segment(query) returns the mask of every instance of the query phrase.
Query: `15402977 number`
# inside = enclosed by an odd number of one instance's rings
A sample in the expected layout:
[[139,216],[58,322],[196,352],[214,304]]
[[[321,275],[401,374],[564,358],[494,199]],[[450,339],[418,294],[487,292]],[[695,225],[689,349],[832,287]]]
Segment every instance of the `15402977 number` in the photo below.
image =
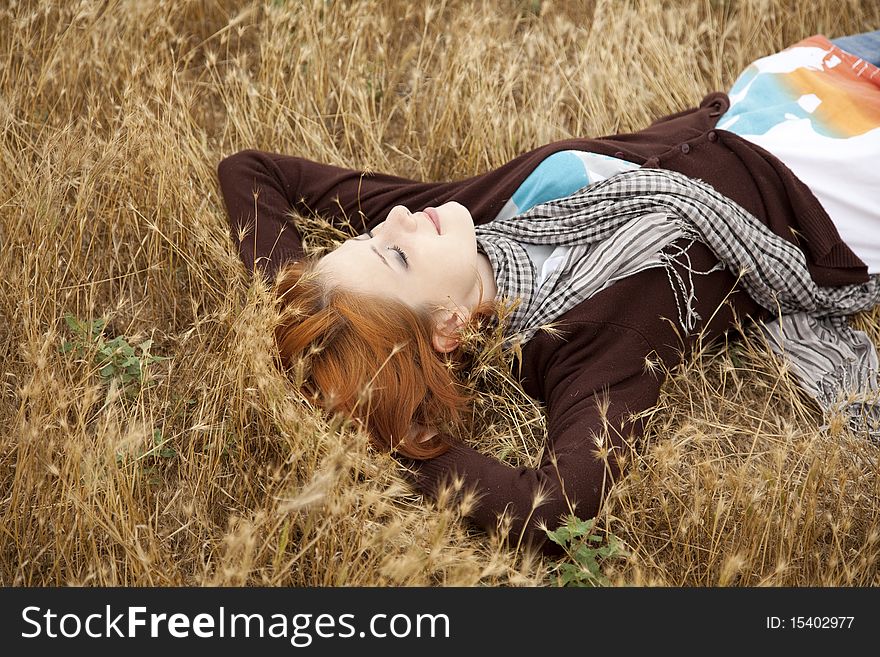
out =
[[807,628],[814,629],[850,629],[854,621],[854,616],[792,616],[790,619],[791,629],[803,629]]

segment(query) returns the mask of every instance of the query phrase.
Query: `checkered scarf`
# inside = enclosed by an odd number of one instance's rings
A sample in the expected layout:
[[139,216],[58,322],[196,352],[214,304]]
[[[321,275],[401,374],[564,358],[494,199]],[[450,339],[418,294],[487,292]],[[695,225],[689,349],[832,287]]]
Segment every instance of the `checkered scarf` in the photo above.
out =
[[[505,329],[509,344],[528,341],[536,332],[584,300],[623,278],[652,267],[664,267],[676,294],[680,325],[687,334],[694,330],[700,318],[695,309],[692,276],[707,273],[694,270],[687,261],[687,246],[672,243],[679,239],[706,244],[721,261],[710,271],[726,268],[739,273],[741,284],[753,299],[776,315],[774,321],[759,324],[774,351],[785,360],[803,388],[828,412],[844,411],[855,430],[869,430],[874,437],[880,437],[878,393],[878,355],[867,334],[849,327],[845,317],[880,304],[880,275],[863,284],[819,288],[811,278],[802,250],[777,235],[740,206],[702,182],[672,171],[648,168],[624,172],[581,189],[569,196],[539,205],[511,219],[497,220],[477,227],[477,243],[493,264],[500,300],[519,300]],[[539,286],[536,270],[522,243],[571,246],[565,261]],[[687,281],[671,266],[674,261],[685,267]]]

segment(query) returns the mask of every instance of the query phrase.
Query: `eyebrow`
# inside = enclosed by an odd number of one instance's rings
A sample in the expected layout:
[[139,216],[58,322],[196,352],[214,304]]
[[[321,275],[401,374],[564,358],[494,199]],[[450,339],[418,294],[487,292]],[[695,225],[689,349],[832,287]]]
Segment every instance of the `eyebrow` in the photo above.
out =
[[370,246],[371,250],[375,253],[388,268],[393,270],[393,269],[382,254],[374,247],[376,246]]

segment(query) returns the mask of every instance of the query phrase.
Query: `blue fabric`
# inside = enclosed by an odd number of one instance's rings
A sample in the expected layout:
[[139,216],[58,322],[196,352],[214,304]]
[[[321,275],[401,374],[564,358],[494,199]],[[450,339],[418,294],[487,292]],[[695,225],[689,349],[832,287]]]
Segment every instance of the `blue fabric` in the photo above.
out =
[[566,196],[592,182],[580,158],[573,151],[562,151],[554,154],[544,159],[527,179],[520,186],[513,195],[512,199],[520,212],[524,212],[535,205]]
[[[799,103],[803,90],[786,84],[784,74],[763,72],[754,67],[749,67],[736,81],[728,93],[733,102],[727,112],[719,119],[718,127],[742,136],[747,135],[764,135],[782,122],[794,119],[813,119],[813,112],[808,110]],[[828,126],[819,121],[812,121],[812,127],[816,133],[829,138],[839,137],[833,130],[836,126]]]
[[880,30],[854,35],[846,36],[831,40],[832,43],[849,53],[861,58],[876,66],[880,67]]
[[521,184],[498,214],[496,220],[507,219],[524,212],[541,203],[565,197],[586,186],[605,179],[622,171],[638,168],[637,164],[621,159],[595,153],[573,150],[556,152],[543,160]]

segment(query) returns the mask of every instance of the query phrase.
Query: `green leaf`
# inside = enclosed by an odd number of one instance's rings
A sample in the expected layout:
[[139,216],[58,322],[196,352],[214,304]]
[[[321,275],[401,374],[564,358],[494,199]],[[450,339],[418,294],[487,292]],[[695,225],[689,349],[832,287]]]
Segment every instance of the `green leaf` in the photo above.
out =
[[594,521],[591,519],[585,521],[573,516],[568,516],[566,520],[566,526],[574,537],[578,537],[586,535],[591,531]]
[[599,569],[598,563],[595,558],[595,551],[587,546],[583,544],[575,553],[574,557],[577,563],[586,566],[589,571],[594,574],[598,573]]
[[571,564],[562,564],[560,567],[561,580],[564,586],[579,580],[581,576],[579,568]]
[[547,531],[548,537],[556,543],[564,547],[571,541],[571,534],[567,527],[561,526],[553,531]]
[[605,546],[597,549],[596,554],[600,557],[605,558],[610,557],[615,555],[617,551],[615,547],[610,545]]
[[118,351],[127,356],[130,355],[134,355],[134,351],[120,335],[106,342],[105,348],[110,354],[114,354]]
[[64,315],[65,322],[72,331],[78,335],[82,335],[84,332],[84,327],[82,323],[74,316],[68,313]]

